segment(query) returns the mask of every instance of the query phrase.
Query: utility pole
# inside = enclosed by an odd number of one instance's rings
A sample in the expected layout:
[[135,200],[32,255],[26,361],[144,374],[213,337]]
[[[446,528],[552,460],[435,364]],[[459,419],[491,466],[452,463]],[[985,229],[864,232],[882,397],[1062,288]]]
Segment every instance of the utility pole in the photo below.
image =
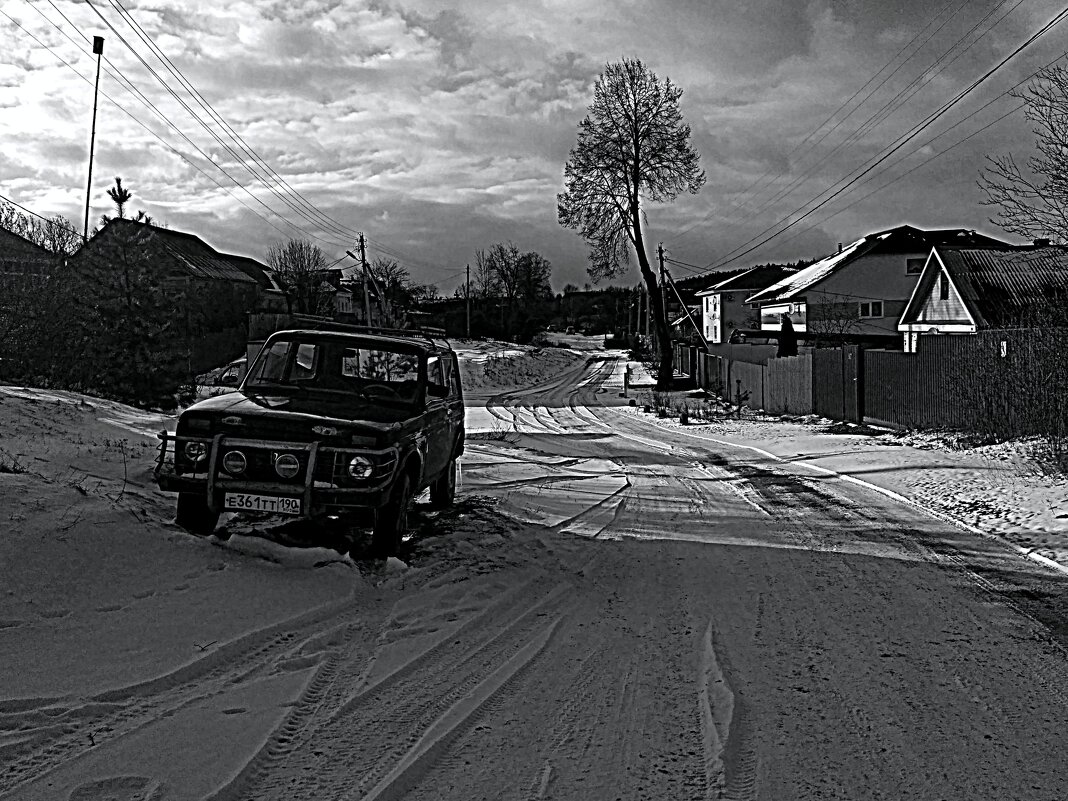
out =
[[89,154],[89,161],[85,215],[83,234],[83,244],[87,242],[89,213],[91,190],[93,157],[95,144],[95,135],[99,81],[102,55],[103,51],[103,37],[94,35],[92,52],[97,55],[97,64],[91,132],[91,138]]
[[469,340],[471,337],[471,312],[470,289],[470,266],[468,262],[466,269],[466,281],[465,288],[466,310],[466,335]]
[[641,286],[641,301],[644,306],[644,334],[647,344],[650,336],[650,305],[651,295],[644,281]]
[[361,231],[358,242],[362,269],[362,286],[366,324],[369,328],[372,324],[371,320],[368,287],[368,268],[365,249],[365,238]]

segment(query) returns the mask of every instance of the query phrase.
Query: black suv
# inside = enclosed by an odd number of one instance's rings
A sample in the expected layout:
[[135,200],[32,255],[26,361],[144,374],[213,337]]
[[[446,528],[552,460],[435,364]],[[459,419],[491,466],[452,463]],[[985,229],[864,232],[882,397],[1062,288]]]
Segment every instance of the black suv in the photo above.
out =
[[175,435],[164,431],[155,476],[160,489],[177,492],[177,524],[197,534],[214,532],[221,511],[258,511],[306,518],[331,514],[365,513],[373,525],[372,547],[378,556],[395,553],[407,528],[407,511],[413,497],[429,486],[432,505],[439,509],[453,503],[458,459],[464,448],[464,412],[461,382],[455,353],[443,338],[411,331],[286,330],[271,334],[235,393],[209,398],[192,405],[179,416]]

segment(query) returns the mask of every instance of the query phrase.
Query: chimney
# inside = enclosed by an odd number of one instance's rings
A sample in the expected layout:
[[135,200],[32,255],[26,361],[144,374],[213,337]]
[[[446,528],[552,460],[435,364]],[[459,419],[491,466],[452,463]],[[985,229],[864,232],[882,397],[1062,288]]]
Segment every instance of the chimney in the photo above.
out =
[[1050,246],[1051,240],[1047,238],[1037,238],[1033,240],[1034,247],[1046,247]]
[[840,241],[838,244],[838,251],[836,252],[841,253],[842,251],[843,245]]

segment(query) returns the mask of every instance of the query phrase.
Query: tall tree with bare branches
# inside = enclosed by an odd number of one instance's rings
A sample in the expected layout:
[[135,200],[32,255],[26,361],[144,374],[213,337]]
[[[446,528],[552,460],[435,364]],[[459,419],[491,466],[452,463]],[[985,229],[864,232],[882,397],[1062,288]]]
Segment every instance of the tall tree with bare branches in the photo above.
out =
[[665,310],[655,274],[650,265],[642,232],[643,202],[671,202],[682,192],[697,193],[705,181],[704,171],[699,168],[699,154],[690,146],[690,127],[684,123],[678,103],[683,91],[668,79],[662,81],[638,59],[627,59],[607,65],[594,84],[594,99],[579,127],[577,143],[564,166],[565,191],[558,195],[558,220],[563,226],[577,230],[590,247],[588,272],[595,281],[621,274],[633,248],[650,297],[660,301],[652,304],[659,348],[658,388],[666,388],[672,376],[672,352]]
[[979,185],[986,195],[983,205],[997,207],[996,217],[990,220],[1005,231],[1029,238],[1048,238],[1060,244],[1068,243],[1068,67],[1055,65],[1042,70],[1025,91],[1011,93],[1026,103],[1026,120],[1034,124],[1037,153],[1029,158],[1022,168],[1011,155],[988,157],[986,170],[980,172]]
[[285,294],[290,313],[318,315],[330,313],[332,291],[324,285],[327,275],[327,263],[325,255],[319,247],[304,239],[295,239],[282,244],[268,246],[266,261],[269,267],[275,272]]

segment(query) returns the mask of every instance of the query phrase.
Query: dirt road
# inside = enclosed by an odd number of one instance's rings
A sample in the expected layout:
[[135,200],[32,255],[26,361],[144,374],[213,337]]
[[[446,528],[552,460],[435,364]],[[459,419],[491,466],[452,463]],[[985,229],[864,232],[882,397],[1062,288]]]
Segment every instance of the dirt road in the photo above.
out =
[[[101,735],[90,749],[79,732],[56,731],[12,761],[0,783],[4,799],[563,799],[1062,799],[1068,796],[1068,659],[1042,620],[1042,595],[1063,591],[1063,581],[1001,548],[850,484],[759,461],[752,454],[641,424],[603,384],[614,368],[609,358],[562,374],[551,384],[489,398],[488,408],[501,425],[468,443],[460,502],[451,512],[418,514],[420,529],[403,554],[408,570],[357,565],[349,596],[224,644],[203,664],[102,697],[29,702],[0,709],[8,732],[75,709]],[[116,760],[141,770],[107,773]]]

